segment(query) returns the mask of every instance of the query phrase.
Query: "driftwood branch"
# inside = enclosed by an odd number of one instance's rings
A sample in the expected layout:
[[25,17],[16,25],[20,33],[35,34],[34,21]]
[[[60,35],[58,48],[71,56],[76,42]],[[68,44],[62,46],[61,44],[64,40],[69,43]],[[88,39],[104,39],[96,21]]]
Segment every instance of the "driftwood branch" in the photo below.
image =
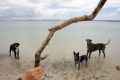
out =
[[41,54],[44,49],[45,49],[46,45],[48,45],[51,39],[56,31],[61,29],[73,23],[79,22],[82,21],[88,21],[93,20],[102,8],[107,0],[100,0],[97,6],[94,10],[91,15],[86,15],[79,17],[75,17],[68,20],[67,20],[61,24],[54,27],[48,30],[50,31],[48,35],[44,41],[43,42],[39,49],[37,51],[35,55],[35,67],[38,67],[40,65],[40,61],[45,59],[47,57],[45,56],[46,57],[41,57]]

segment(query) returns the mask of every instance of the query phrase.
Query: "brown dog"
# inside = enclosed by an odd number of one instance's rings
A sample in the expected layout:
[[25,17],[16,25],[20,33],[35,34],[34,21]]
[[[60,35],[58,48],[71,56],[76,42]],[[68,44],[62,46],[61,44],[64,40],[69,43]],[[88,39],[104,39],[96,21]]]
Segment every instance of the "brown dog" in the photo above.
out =
[[87,43],[87,57],[89,53],[89,59],[90,57],[92,52],[97,51],[95,50],[99,50],[99,54],[100,56],[102,50],[104,56],[105,58],[105,52],[106,44],[107,46],[110,42],[110,38],[107,44],[102,43],[98,43],[96,44],[92,43],[92,40],[90,39],[86,39]]

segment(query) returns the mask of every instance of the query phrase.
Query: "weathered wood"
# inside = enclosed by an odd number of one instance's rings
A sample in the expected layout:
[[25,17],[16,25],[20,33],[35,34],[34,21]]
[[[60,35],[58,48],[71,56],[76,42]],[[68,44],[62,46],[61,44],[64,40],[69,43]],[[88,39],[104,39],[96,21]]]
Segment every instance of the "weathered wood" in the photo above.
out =
[[100,0],[97,6],[94,10],[91,15],[86,15],[79,17],[75,17],[68,20],[67,20],[61,24],[49,29],[50,32],[49,33],[45,40],[43,42],[41,46],[37,51],[35,55],[35,67],[38,67],[40,63],[40,61],[45,59],[47,57],[41,57],[41,54],[44,49],[45,49],[46,45],[48,45],[51,39],[56,31],[61,29],[73,23],[79,22],[82,21],[89,21],[94,19],[104,5],[107,0]]

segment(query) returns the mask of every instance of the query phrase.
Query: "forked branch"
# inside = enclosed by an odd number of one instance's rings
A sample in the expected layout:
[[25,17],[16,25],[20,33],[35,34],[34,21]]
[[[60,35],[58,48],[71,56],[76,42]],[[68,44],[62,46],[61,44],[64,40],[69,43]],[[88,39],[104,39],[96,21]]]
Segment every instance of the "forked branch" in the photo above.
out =
[[94,10],[91,15],[86,15],[79,17],[75,17],[68,20],[67,20],[61,24],[49,29],[49,31],[50,31],[48,35],[41,45],[39,49],[37,51],[35,55],[35,67],[38,67],[40,65],[40,61],[45,59],[47,57],[45,56],[46,57],[41,57],[41,54],[44,49],[45,49],[46,45],[48,45],[51,39],[56,31],[61,29],[73,23],[79,22],[82,21],[88,21],[93,20],[102,8],[107,0],[100,0],[97,6]]

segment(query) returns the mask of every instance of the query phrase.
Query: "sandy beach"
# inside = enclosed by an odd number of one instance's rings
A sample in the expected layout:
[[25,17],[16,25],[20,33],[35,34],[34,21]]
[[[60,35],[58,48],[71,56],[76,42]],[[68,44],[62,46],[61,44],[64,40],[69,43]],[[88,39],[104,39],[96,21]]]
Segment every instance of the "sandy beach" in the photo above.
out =
[[[104,62],[105,58],[104,60],[103,56],[97,56],[89,60],[88,65],[88,67],[85,66],[85,64],[83,64],[80,66],[80,70],[77,69],[77,66],[75,69],[73,60],[62,58],[64,59],[58,60],[54,60],[54,61],[49,59],[49,58],[43,61],[41,64],[42,70],[43,68],[42,80],[119,80],[120,78],[119,73],[120,75],[120,71],[119,71],[114,67],[117,65],[113,64],[107,64],[107,62]],[[30,60],[20,60],[22,59],[18,60],[14,59],[14,56],[10,57],[7,55],[0,55],[0,78],[3,80],[15,80],[20,77],[29,69],[34,65],[31,64],[34,64],[34,61]]]
[[81,65],[80,70],[76,70],[78,69],[74,67],[73,62],[73,61],[63,59],[62,61],[57,61],[50,64],[52,65],[48,66],[51,68],[47,68],[47,66],[44,70],[47,70],[47,72],[45,71],[46,74],[43,75],[47,78],[49,78],[47,80],[51,79],[49,80],[119,80],[120,76],[117,74],[120,74],[120,72],[116,70],[114,66],[109,66],[111,65],[105,66],[104,60],[103,58],[99,58],[97,57],[93,60],[94,59],[90,60],[89,59],[88,66],[86,69],[85,65]]

